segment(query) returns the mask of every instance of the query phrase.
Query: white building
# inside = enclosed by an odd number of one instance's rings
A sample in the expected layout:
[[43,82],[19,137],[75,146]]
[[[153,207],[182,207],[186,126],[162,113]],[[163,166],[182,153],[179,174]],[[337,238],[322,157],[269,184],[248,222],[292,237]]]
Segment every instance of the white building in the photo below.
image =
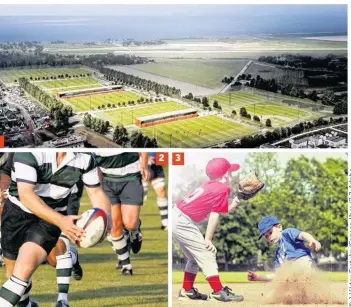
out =
[[339,148],[345,145],[346,143],[346,138],[338,136],[334,136],[324,139],[324,144],[333,148]]

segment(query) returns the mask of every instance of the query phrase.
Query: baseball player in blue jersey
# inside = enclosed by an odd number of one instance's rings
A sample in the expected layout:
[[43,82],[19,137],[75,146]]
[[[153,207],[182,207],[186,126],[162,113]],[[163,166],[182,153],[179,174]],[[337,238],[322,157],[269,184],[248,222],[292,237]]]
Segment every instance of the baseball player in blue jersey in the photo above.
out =
[[[279,243],[275,254],[274,265],[275,269],[279,268],[284,263],[290,261],[297,261],[309,268],[313,268],[315,264],[311,256],[310,248],[314,248],[316,252],[320,251],[322,245],[312,235],[295,228],[288,228],[283,230],[280,222],[275,216],[264,216],[258,224],[258,228],[260,233],[260,237],[264,236],[267,242],[271,244]],[[263,276],[259,276],[254,272],[248,271],[248,281],[272,281],[276,274],[268,274]],[[304,245],[308,243],[308,248]]]

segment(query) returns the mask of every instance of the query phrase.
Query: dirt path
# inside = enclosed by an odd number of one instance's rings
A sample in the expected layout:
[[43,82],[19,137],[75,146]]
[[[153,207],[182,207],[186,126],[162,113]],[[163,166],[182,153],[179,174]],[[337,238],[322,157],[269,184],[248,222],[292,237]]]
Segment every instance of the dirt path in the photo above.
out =
[[[335,307],[346,306],[347,284],[346,282],[334,282],[330,284],[330,290],[339,294],[341,298],[345,298],[345,304],[303,304],[305,305],[293,304],[286,305],[280,304],[266,304],[265,299],[267,294],[270,290],[270,284],[258,283],[252,282],[254,283],[247,283],[225,284],[233,290],[233,292],[244,296],[245,300],[243,302],[235,303],[226,303],[231,306],[259,307],[263,306],[268,307],[274,306],[305,307]],[[173,284],[172,299],[173,307],[194,307],[199,306],[203,307],[222,306],[224,303],[212,300],[199,302],[190,300],[188,301],[179,301],[176,297],[181,285],[179,284]],[[201,293],[208,293],[211,291],[209,286],[206,284],[197,284],[196,286]]]

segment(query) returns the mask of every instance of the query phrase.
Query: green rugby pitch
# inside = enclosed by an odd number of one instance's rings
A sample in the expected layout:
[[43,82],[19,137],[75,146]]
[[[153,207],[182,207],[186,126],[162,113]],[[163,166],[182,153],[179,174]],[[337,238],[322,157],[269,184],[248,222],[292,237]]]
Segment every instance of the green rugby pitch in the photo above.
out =
[[0,70],[0,79],[5,83],[13,83],[16,79],[18,83],[18,78],[24,77],[30,79],[31,76],[34,81],[36,77],[41,79],[44,77],[56,77],[63,74],[64,75],[68,74],[69,76],[78,75],[83,74],[81,75],[91,74],[91,72],[85,69],[79,68],[47,68],[45,69],[22,69],[4,70]]
[[[157,307],[167,306],[168,298],[168,257],[167,232],[160,230],[160,219],[156,202],[156,195],[150,185],[147,200],[141,210],[141,214],[143,237],[143,245],[140,253],[136,255],[132,254],[134,276],[121,276],[119,271],[115,270],[116,256],[106,239],[102,244],[90,249],[79,249],[80,255],[79,259],[84,271],[84,278],[80,281],[71,280],[69,299],[71,307],[112,307],[116,306]],[[31,292],[31,299],[39,303],[41,307],[53,307],[57,303],[56,270],[48,265],[42,265],[34,275],[33,280],[33,288]],[[81,213],[92,206],[84,193],[81,204]],[[5,281],[5,267],[0,275],[0,284]]]
[[188,107],[182,104],[176,102],[168,101],[166,102],[158,102],[141,105],[138,105],[133,107],[129,107],[112,110],[108,111],[98,112],[94,113],[99,117],[104,120],[108,120],[113,126],[118,125],[130,125],[134,124],[135,119],[139,117],[147,116],[155,114],[159,114],[173,111],[187,109]]
[[118,104],[123,102],[128,103],[128,101],[133,101],[135,102],[143,96],[138,95],[133,92],[127,91],[113,91],[115,92],[102,93],[76,97],[67,98],[63,99],[71,105],[72,105],[74,111],[79,112],[87,111],[89,110],[96,109],[100,106],[105,105],[106,108],[109,102],[111,105],[116,104],[116,108]]
[[68,79],[49,81],[35,81],[34,84],[41,87],[45,89],[59,89],[59,91],[66,91],[75,90],[78,88],[76,87],[84,86],[95,87],[99,87],[100,83],[96,79],[90,78],[75,78],[73,79]]
[[211,106],[216,99],[225,114],[230,115],[234,109],[240,115],[240,108],[245,107],[248,112],[252,117],[255,115],[259,117],[264,123],[267,118],[272,119],[272,124],[276,127],[308,116],[314,113],[308,108],[299,108],[292,106],[288,106],[287,104],[283,103],[277,99],[267,99],[266,97],[241,91],[210,96],[209,101]]
[[141,129],[144,134],[150,137],[155,136],[160,147],[195,148],[207,147],[217,143],[229,141],[255,132],[255,130],[231,121],[219,117],[214,115],[209,115],[186,120],[181,120],[169,123]]

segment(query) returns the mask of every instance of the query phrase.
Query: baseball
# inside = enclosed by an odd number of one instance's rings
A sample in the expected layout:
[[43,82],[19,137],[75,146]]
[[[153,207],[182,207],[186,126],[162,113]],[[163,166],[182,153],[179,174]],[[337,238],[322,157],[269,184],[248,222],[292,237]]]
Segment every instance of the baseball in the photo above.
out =
[[275,173],[274,169],[270,169],[266,171],[266,175],[269,176],[273,176]]

